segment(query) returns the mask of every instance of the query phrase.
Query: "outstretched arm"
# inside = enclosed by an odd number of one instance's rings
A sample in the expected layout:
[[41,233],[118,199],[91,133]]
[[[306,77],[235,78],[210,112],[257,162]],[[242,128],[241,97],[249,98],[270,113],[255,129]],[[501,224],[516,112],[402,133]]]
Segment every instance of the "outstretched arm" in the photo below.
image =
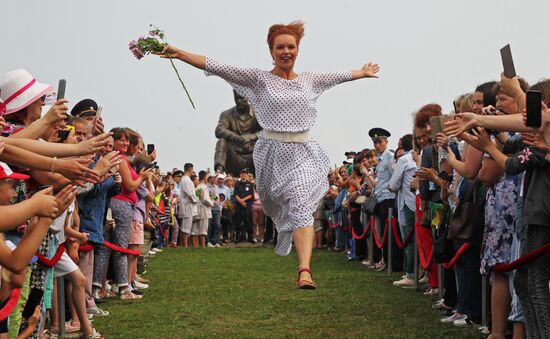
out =
[[156,54],[163,58],[169,58],[178,59],[186,63],[202,70],[206,69],[205,68],[206,62],[206,57],[202,55],[199,55],[184,51],[173,46],[168,45],[164,47],[162,53]]

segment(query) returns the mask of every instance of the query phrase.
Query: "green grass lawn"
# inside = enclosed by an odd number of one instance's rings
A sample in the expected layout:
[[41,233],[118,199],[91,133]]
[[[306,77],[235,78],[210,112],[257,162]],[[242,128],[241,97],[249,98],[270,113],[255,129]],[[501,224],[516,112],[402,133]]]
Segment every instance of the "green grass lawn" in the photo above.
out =
[[399,274],[392,276],[367,270],[361,264],[348,262],[343,254],[319,250],[314,252],[312,266],[318,289],[314,291],[298,290],[294,286],[297,264],[295,254],[285,257],[277,257],[271,248],[229,248],[196,250],[168,249],[150,260],[145,277],[153,281],[142,300],[130,302],[112,300],[100,306],[112,313],[108,318],[96,318],[93,325],[107,338],[173,338],[206,337],[249,338],[253,337],[274,338],[315,338],[328,337],[351,338],[480,338],[479,332],[470,328],[462,329],[440,323],[438,312],[431,309],[432,299],[410,289],[393,287],[391,283]]

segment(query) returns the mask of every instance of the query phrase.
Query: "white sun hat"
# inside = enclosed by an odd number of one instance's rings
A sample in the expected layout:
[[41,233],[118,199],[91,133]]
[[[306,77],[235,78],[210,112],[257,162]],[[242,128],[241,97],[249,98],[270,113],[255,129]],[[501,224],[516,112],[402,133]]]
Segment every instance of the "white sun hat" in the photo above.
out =
[[0,115],[7,115],[18,111],[28,106],[46,94],[53,91],[53,87],[50,85],[40,83],[29,73],[23,69],[17,69],[4,74],[0,80],[0,96],[2,103],[0,103]]

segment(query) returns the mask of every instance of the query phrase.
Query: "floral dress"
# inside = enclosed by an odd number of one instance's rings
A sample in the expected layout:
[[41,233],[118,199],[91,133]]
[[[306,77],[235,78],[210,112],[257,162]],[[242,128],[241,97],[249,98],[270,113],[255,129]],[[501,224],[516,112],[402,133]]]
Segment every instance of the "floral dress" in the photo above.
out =
[[[316,141],[310,139],[306,142],[287,142],[265,138],[261,134],[253,151],[257,188],[265,213],[272,218],[279,234],[275,250],[277,255],[288,255],[292,245],[292,232],[296,229],[314,225],[313,215],[320,201],[328,190],[329,186],[327,176],[330,169],[330,162],[326,153]],[[259,123],[264,130],[275,132],[286,132],[297,133],[309,131],[316,119],[316,100],[324,91],[340,83],[352,80],[351,71],[324,73],[305,72],[298,74],[294,80],[286,80],[267,71],[250,68],[241,68],[221,63],[211,58],[207,58],[205,69],[207,75],[216,75],[227,81],[239,95],[246,97],[256,114]]]
[[512,243],[515,226],[515,222],[517,215],[517,208],[519,196],[519,176],[509,176],[504,174],[500,180],[493,186],[488,189],[486,195],[485,218],[485,225],[482,245],[480,274],[488,274],[494,265],[504,263],[508,263],[511,261]]

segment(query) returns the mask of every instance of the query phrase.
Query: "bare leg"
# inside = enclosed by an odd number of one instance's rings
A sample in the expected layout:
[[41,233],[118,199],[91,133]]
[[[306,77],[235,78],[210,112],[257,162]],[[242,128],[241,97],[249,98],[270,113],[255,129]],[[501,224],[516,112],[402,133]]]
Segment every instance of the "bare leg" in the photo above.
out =
[[71,323],[73,324],[77,323],[78,316],[74,305],[73,294],[73,287],[72,283],[68,280],[67,282],[66,280],[66,285],[67,301],[69,306],[69,310],[71,314]]
[[510,311],[511,296],[509,290],[508,279],[505,275],[494,272],[492,274],[493,281],[491,297],[492,332],[490,338],[493,339],[501,339],[505,338],[505,334],[507,329],[508,321],[507,319]]
[[514,322],[513,325],[513,339],[522,339],[526,337],[525,327],[524,323],[520,322]]
[[322,248],[323,240],[323,230],[316,232],[316,247],[318,248]]
[[199,240],[201,249],[202,248],[206,248],[206,236],[204,235],[199,235]]
[[[128,283],[130,284],[134,281],[137,271],[137,266],[138,256],[128,255]],[[141,245],[132,244],[128,246],[130,250],[139,250],[140,246]]]
[[184,248],[189,248],[189,233],[183,233],[182,238],[182,243]]
[[86,310],[85,291],[85,278],[79,269],[67,275],[67,279],[71,282],[73,286],[73,290],[72,294],[73,300],[77,315],[81,325],[81,330],[86,336],[92,335],[92,327],[90,322],[87,318]]
[[[312,252],[312,248],[313,242],[315,236],[314,233],[313,226],[310,226],[302,228],[296,229],[293,234],[294,243],[298,257],[299,263],[299,268],[305,268],[310,269],[310,264]],[[312,281],[311,273],[307,272],[302,272],[299,277],[301,281],[302,280]]]

